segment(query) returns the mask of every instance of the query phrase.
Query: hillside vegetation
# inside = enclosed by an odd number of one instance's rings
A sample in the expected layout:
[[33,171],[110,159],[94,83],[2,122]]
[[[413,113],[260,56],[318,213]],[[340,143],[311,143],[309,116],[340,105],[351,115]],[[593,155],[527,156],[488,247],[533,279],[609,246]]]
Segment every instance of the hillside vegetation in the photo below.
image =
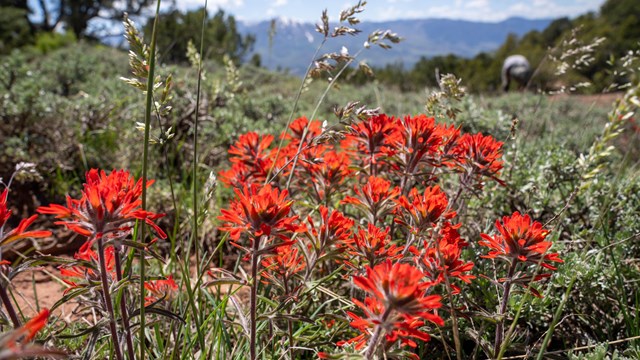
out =
[[[187,41],[177,62],[161,61],[173,45],[165,39],[153,44],[153,33],[171,34],[173,28],[149,24],[145,31],[126,18],[124,25],[129,52],[96,44],[84,35],[38,34],[32,43],[0,56],[0,257],[0,325],[0,359],[36,357],[142,359],[538,359],[623,360],[640,358],[640,213],[640,126],[638,122],[640,58],[632,53],[624,64],[623,91],[603,97],[525,92],[504,94],[468,93],[473,79],[459,79],[442,68],[438,86],[399,89],[378,75],[377,81],[360,84],[346,66],[358,60],[352,54],[322,52],[303,79],[236,62],[250,41],[217,28],[234,22],[220,12],[212,23],[189,17],[189,30],[221,35],[208,44]],[[334,43],[356,30],[362,1],[341,13],[340,28],[330,30],[328,14],[323,15],[317,33]],[[370,45],[392,49],[398,39],[391,30],[369,34]],[[594,21],[615,12],[606,2],[601,15],[586,15]],[[231,46],[225,54],[210,53],[218,43]],[[608,45],[605,41],[593,52],[594,64]],[[178,14],[155,17],[160,23]]]

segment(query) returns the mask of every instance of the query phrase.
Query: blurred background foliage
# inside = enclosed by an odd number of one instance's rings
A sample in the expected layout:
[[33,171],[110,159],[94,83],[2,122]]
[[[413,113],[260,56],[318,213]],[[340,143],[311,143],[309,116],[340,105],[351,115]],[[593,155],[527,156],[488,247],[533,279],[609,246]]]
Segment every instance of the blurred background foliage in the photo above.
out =
[[[574,19],[557,19],[543,32],[532,32],[520,38],[510,36],[494,54],[482,53],[469,60],[450,55],[421,60],[411,70],[395,64],[376,70],[374,80],[353,71],[322,102],[317,118],[336,124],[333,109],[354,100],[392,115],[423,113],[427,95],[437,86],[435,74],[455,73],[473,93],[455,105],[461,110],[456,122],[465,132],[486,132],[505,142],[505,187],[495,185],[484,198],[470,199],[462,232],[470,240],[469,259],[478,252],[474,241],[491,227],[492,220],[515,211],[528,212],[543,223],[555,217],[564,207],[580,180],[579,159],[601,135],[612,106],[595,98],[551,97],[541,93],[521,93],[498,96],[483,91],[498,89],[503,57],[513,53],[525,54],[535,67],[578,26],[578,35],[586,44],[595,38],[606,37],[589,68],[572,69],[560,80],[568,84],[587,80],[594,84],[584,91],[600,91],[614,82],[622,82],[631,75],[623,75],[608,63],[636,48],[640,35],[640,2],[633,0],[608,0],[598,14],[587,14]],[[143,120],[142,95],[119,79],[128,76],[127,52],[100,44],[84,29],[60,33],[29,21],[27,1],[0,1],[0,177],[8,178],[18,162],[33,162],[42,176],[17,180],[10,200],[19,213],[32,213],[38,205],[64,201],[64,194],[76,191],[89,168],[127,168],[136,173],[140,167],[141,135],[135,124]],[[194,112],[200,113],[201,159],[203,177],[226,166],[227,150],[240,134],[249,131],[276,133],[283,131],[301,79],[259,68],[259,59],[246,60],[254,38],[238,34],[233,16],[218,12],[205,23],[205,71],[201,107],[196,109],[196,70],[187,63],[187,43],[199,43],[202,11],[186,12],[163,13],[159,28],[160,74],[173,73],[173,111],[167,116],[153,120],[152,132],[157,138],[170,127],[176,136],[152,147],[150,172],[157,181],[151,193],[151,206],[159,212],[167,212],[166,226],[189,219],[189,201],[171,204],[171,190],[180,198],[189,198]],[[545,297],[527,306],[519,324],[522,343],[536,342],[544,333],[572,275],[579,271],[578,282],[573,288],[549,350],[557,350],[640,335],[639,315],[640,249],[637,236],[640,232],[640,145],[638,121],[635,115],[624,124],[625,131],[612,142],[614,148],[607,156],[608,165],[596,174],[589,188],[578,193],[554,230],[565,262],[551,279]],[[583,351],[570,356],[574,359],[635,358],[639,347],[638,341],[599,347],[585,355]],[[310,115],[327,84],[322,78],[306,82],[295,116]],[[495,303],[495,295],[480,278],[465,289],[466,297]],[[560,86],[552,68],[543,65],[531,88],[550,89]],[[214,230],[203,236],[210,246],[216,242]],[[586,258],[577,255],[587,244],[591,244]],[[474,270],[478,273],[492,272],[492,268]],[[218,192],[220,202],[228,192]],[[517,304],[521,294],[511,300]]]

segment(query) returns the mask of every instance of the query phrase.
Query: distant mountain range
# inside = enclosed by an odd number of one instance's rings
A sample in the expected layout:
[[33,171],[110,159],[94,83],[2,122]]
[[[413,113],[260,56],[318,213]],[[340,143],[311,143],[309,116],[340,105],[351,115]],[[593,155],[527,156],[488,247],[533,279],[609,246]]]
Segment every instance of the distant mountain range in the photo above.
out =
[[[386,64],[400,62],[409,68],[423,56],[427,57],[450,54],[466,57],[472,57],[481,52],[490,52],[498,48],[510,33],[522,35],[532,30],[544,30],[553,19],[529,19],[513,17],[496,23],[443,19],[419,19],[378,22],[364,22],[356,26],[363,32],[356,36],[346,36],[330,39],[323,51],[339,51],[343,45],[353,54],[361,49],[368,34],[376,30],[391,30],[404,38],[403,42],[394,46],[390,51],[377,48],[365,51],[359,58],[374,66],[382,66]],[[299,74],[303,73],[310,61],[315,50],[322,40],[322,36],[315,31],[315,24],[282,19],[277,19],[276,24],[276,31],[271,49],[269,43],[270,20],[256,23],[238,23],[239,31],[244,34],[250,33],[256,36],[254,52],[261,55],[262,64],[271,69],[289,69],[292,73]]]

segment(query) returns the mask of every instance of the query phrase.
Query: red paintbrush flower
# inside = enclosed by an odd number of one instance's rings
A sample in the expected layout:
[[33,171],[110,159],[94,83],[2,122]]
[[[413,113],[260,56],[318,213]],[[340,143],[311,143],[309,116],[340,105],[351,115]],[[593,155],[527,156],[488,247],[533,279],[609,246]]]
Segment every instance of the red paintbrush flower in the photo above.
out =
[[221,172],[220,175],[224,182],[238,188],[254,182],[261,183],[265,181],[271,167],[273,163],[267,150],[275,137],[268,135],[261,136],[254,132],[249,132],[240,136],[236,142],[231,146],[228,152],[230,156],[230,162],[233,164],[231,170],[225,172]]
[[407,173],[412,174],[416,172],[419,165],[422,163],[433,166],[438,166],[438,153],[439,147],[442,142],[442,138],[435,123],[435,119],[422,114],[417,116],[407,116],[397,120],[397,125],[399,129],[399,135],[395,138],[397,142],[394,147],[397,151],[396,158],[401,169]]
[[44,328],[48,320],[50,313],[48,309],[44,308],[37,315],[32,318],[26,323],[21,327],[26,335],[24,339],[25,342],[28,342],[35,338],[36,334],[43,328]]
[[[386,344],[382,347],[386,349],[395,343],[399,341],[402,346],[408,346],[414,348],[417,346],[416,340],[429,341],[431,337],[424,331],[420,330],[426,324],[423,318],[400,313],[387,314],[387,319],[384,318],[386,309],[380,301],[373,297],[366,297],[363,303],[354,298],[353,301],[364,313],[363,317],[359,316],[353,312],[347,311],[347,315],[353,320],[349,324],[362,333],[357,336],[349,340],[337,342],[337,346],[342,346],[353,343],[356,350],[362,350],[369,341],[371,334],[377,326],[384,326],[386,330],[385,339]],[[434,322],[438,324],[443,324],[442,320],[434,314]]]
[[440,297],[436,295],[425,296],[425,290],[430,286],[429,282],[424,281],[425,274],[414,266],[404,263],[393,263],[390,259],[374,267],[366,266],[366,275],[353,277],[354,284],[366,292],[372,295],[382,302],[386,308],[392,308],[402,313],[417,315],[432,309],[440,308]]
[[403,345],[407,345],[413,347],[417,346],[416,340],[428,341],[431,337],[421,329],[427,320],[441,326],[445,323],[433,310],[441,308],[440,297],[436,295],[425,295],[430,283],[423,281],[424,275],[421,271],[409,264],[393,263],[388,260],[383,263],[372,268],[367,265],[366,276],[353,276],[354,283],[370,295],[362,302],[353,298],[353,302],[365,313],[362,317],[351,312],[346,313],[352,320],[350,325],[361,332],[358,336],[346,341],[339,342],[338,345],[355,344],[355,349],[360,350],[369,342],[371,337],[376,335],[383,331],[387,345],[381,347],[386,349],[398,341]]
[[264,161],[268,155],[266,151],[268,149],[274,138],[272,135],[267,135],[261,136],[254,132],[247,132],[249,133],[242,134],[234,144],[230,148],[228,152],[231,156],[230,161],[233,163],[242,163],[249,167],[256,167],[256,162]]
[[[292,170],[295,171],[294,178],[294,183],[299,187],[305,188],[310,185],[317,186],[316,179],[314,179],[314,173],[319,166],[321,166],[324,160],[324,155],[327,150],[327,146],[320,144],[315,144],[311,145],[307,144],[300,149],[300,153],[298,153],[298,144],[291,142],[282,149],[276,168],[283,169],[282,173],[288,176]],[[293,169],[295,154],[299,154],[295,169]]]
[[405,226],[416,233],[425,231],[434,227],[440,219],[451,219],[457,214],[453,211],[448,211],[448,200],[446,195],[438,186],[427,187],[421,196],[416,188],[412,189],[407,197],[401,196],[396,202],[398,205],[398,213],[403,217],[396,217],[395,221]]
[[262,260],[261,264],[264,268],[262,276],[274,283],[278,283],[279,279],[285,282],[297,273],[305,269],[306,265],[303,257],[294,245],[285,245],[275,249],[275,254],[268,257]]
[[308,167],[311,181],[316,185],[319,201],[329,198],[335,193],[354,171],[350,169],[351,161],[348,155],[343,152],[338,152],[331,150],[324,153],[321,160],[311,166]]
[[[389,235],[389,228],[383,230],[369,223],[366,230],[361,228],[354,235],[347,243],[349,253],[357,258],[360,265],[366,260],[369,266],[374,266],[382,260],[390,259],[395,260],[402,257],[403,247],[399,247],[391,243]],[[357,267],[352,262],[348,262],[353,267]]]
[[465,133],[459,140],[456,147],[452,151],[457,155],[460,166],[465,174],[471,174],[472,180],[476,181],[478,187],[482,188],[482,177],[488,177],[495,180],[502,185],[506,184],[501,180],[498,177],[503,166],[502,157],[502,142],[496,141],[492,136],[485,136],[480,133],[471,135]]
[[225,224],[218,229],[228,231],[232,240],[237,241],[244,232],[251,240],[264,236],[278,237],[287,241],[289,235],[294,232],[301,232],[306,229],[297,222],[299,216],[289,216],[293,201],[288,199],[288,190],[280,191],[268,184],[264,186],[253,184],[249,187],[245,186],[242,190],[235,188],[236,198],[230,202],[229,209],[222,209],[219,218]]
[[374,224],[378,221],[383,221],[388,214],[394,211],[396,205],[394,201],[396,197],[401,193],[398,187],[391,188],[391,183],[382,178],[370,176],[367,183],[359,189],[357,185],[354,188],[356,195],[355,197],[347,196],[342,200],[341,204],[351,204],[361,209],[367,213],[369,222]]
[[33,231],[27,231],[27,228],[37,219],[37,215],[34,215],[26,219],[23,219],[16,228],[5,232],[4,228],[12,213],[7,207],[8,189],[5,189],[0,195],[0,246],[5,245],[18,240],[26,238],[43,238],[53,235],[50,231],[39,230]]
[[460,288],[451,282],[452,279],[457,278],[467,283],[476,277],[468,273],[473,269],[473,262],[466,262],[460,259],[462,249],[469,245],[462,240],[457,230],[457,226],[453,226],[445,222],[437,237],[434,241],[424,241],[422,251],[417,250],[414,246],[411,250],[416,257],[416,261],[424,270],[427,277],[435,284],[445,283],[444,274],[448,276],[454,294],[459,294]]
[[307,219],[309,225],[306,235],[308,242],[306,248],[301,249],[306,253],[306,258],[309,264],[309,271],[313,270],[319,261],[324,260],[343,260],[343,254],[347,245],[354,223],[352,219],[346,217],[340,212],[336,210],[329,212],[329,209],[324,206],[319,206],[320,222],[315,222],[310,215]]
[[241,187],[248,184],[250,180],[252,175],[251,170],[247,166],[242,163],[233,163],[230,169],[221,171],[219,173],[219,177],[222,183],[232,187]]
[[357,350],[363,349],[367,343],[371,333],[373,332],[375,327],[383,322],[381,318],[385,311],[385,308],[381,301],[374,297],[366,297],[363,302],[356,299],[351,300],[363,311],[364,315],[363,317],[349,311],[346,312],[351,319],[350,325],[362,333],[351,339],[344,341],[339,341],[336,345],[341,346],[349,344],[355,344],[354,348]]
[[511,263],[515,261],[527,262],[536,264],[540,262],[541,266],[551,270],[557,270],[547,261],[561,263],[564,261],[559,258],[557,253],[546,253],[553,243],[545,240],[549,233],[540,222],[532,221],[529,215],[521,215],[518,211],[509,216],[502,217],[502,223],[497,219],[495,225],[499,233],[492,237],[486,234],[480,234],[483,240],[478,243],[492,249],[484,258],[503,258]]
[[[79,234],[86,236],[111,236],[131,231],[131,223],[137,220],[144,221],[153,228],[160,238],[166,238],[166,234],[153,222],[165,214],[158,214],[141,209],[142,179],[136,181],[127,170],[114,170],[108,174],[97,169],[92,169],[86,173],[86,182],[80,199],[73,199],[67,195],[67,206],[54,204],[38,208],[38,212],[42,214],[51,214],[62,220],[54,223],[62,225]],[[154,183],[152,179],[147,182],[147,187]]]
[[7,338],[1,340],[7,348],[19,349],[17,342],[20,341],[24,345],[33,340],[39,331],[43,329],[46,325],[51,312],[45,308],[41,310],[41,311],[22,326],[7,334]]
[[144,298],[147,305],[151,304],[160,300],[161,299],[170,299],[174,296],[178,289],[178,287],[173,278],[171,274],[164,279],[147,281],[144,284],[145,289],[148,291],[150,296]]
[[312,246],[319,251],[328,250],[329,246],[339,250],[344,249],[347,244],[348,240],[351,235],[351,230],[354,225],[354,221],[346,217],[339,211],[335,210],[329,213],[329,209],[324,206],[319,206],[320,220],[318,227],[310,216],[306,219],[309,223],[309,229],[308,233],[312,241]]
[[309,126],[304,142],[307,143],[312,139],[322,133],[322,126],[321,122],[316,120],[312,121],[309,125],[309,120],[303,116],[292,121],[289,127],[289,131],[282,134],[281,137],[286,140],[290,140],[294,144],[297,146],[303,138],[304,131],[307,126]]
[[[384,114],[369,117],[368,119],[355,124],[350,127],[350,133],[343,142],[343,145],[355,144],[357,151],[364,156],[358,157],[363,159],[363,166],[372,166],[374,169],[380,157],[393,155],[393,147],[398,135],[397,125],[395,119]],[[375,169],[371,174],[375,176]]]
[[42,310],[23,325],[15,329],[2,334],[0,338],[0,357],[3,359],[47,358],[66,358],[69,356],[61,351],[54,349],[44,347],[37,344],[32,343],[36,336],[46,325],[50,316],[50,310],[44,307]]
[[457,151],[456,147],[461,135],[460,128],[453,125],[439,124],[436,127],[436,131],[442,139],[438,152],[440,158],[438,160],[440,165],[448,167],[455,167],[459,159],[459,155],[455,152]]

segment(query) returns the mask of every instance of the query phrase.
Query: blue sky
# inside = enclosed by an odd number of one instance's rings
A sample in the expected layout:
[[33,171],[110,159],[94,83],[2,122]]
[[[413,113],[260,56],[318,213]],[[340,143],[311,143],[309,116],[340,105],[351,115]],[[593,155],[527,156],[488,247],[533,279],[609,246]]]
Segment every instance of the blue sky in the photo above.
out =
[[[554,18],[564,16],[576,16],[589,11],[597,11],[604,0],[369,0],[365,12],[361,14],[361,19],[368,21],[378,21],[398,19],[437,17],[443,18],[464,19],[480,21],[499,21],[512,16],[518,16],[530,18]],[[316,22],[324,8],[328,8],[330,17],[335,19],[341,10],[358,1],[336,0],[318,1],[310,0],[209,0],[208,9],[213,10],[220,8],[233,14],[236,18],[247,21],[258,21],[278,17],[282,17],[296,20]],[[181,9],[192,9],[204,6],[204,0],[175,0],[175,6]]]

